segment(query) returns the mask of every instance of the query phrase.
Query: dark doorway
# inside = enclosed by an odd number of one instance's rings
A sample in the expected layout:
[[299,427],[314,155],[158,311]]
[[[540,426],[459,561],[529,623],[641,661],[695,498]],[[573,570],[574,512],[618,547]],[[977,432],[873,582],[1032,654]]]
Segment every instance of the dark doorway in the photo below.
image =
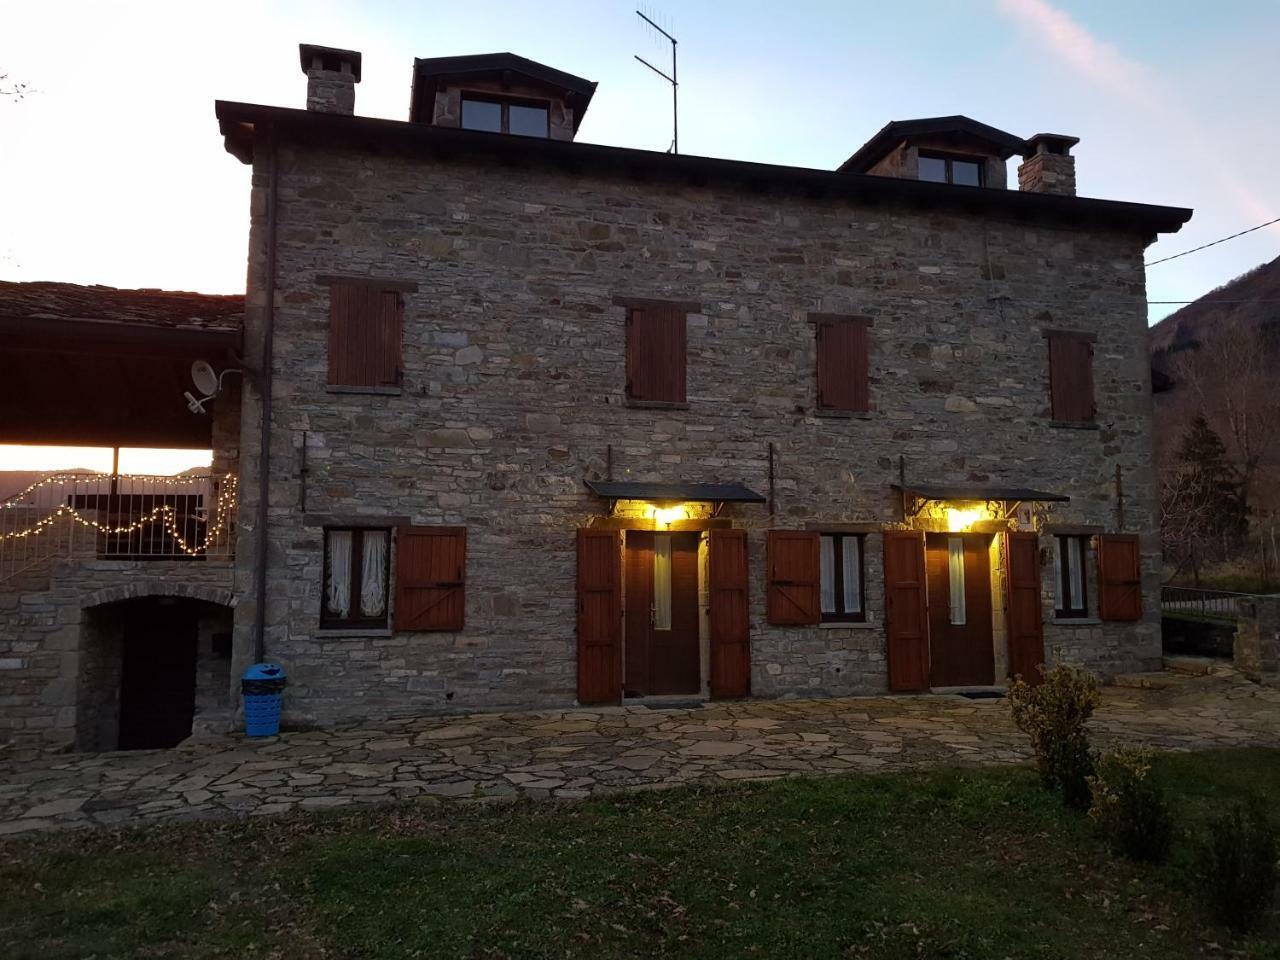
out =
[[172,748],[191,735],[195,707],[197,640],[197,615],[191,604],[175,600],[160,599],[129,604],[124,620],[119,735],[119,750]]
[[930,639],[930,682],[933,687],[988,685],[994,684],[994,659],[989,560],[990,535],[984,534],[945,533],[926,536],[926,566]]
[[698,533],[626,532],[625,583],[625,628],[624,689],[627,696],[695,694],[701,691],[698,602]]

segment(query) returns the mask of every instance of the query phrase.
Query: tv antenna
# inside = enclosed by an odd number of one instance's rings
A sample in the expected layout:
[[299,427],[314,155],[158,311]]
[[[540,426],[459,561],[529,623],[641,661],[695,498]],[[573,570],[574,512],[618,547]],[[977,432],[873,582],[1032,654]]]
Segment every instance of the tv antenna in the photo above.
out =
[[673,137],[669,153],[678,154],[678,92],[677,69],[677,40],[669,33],[641,11],[635,10],[636,15],[669,41],[671,45],[671,71],[670,76],[638,55],[634,55],[635,59],[671,84],[673,101]]

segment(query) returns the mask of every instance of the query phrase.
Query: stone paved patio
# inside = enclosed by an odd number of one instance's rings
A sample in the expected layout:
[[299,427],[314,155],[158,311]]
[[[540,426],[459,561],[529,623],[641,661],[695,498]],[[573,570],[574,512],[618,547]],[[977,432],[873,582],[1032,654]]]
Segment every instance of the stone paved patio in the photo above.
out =
[[[270,814],[417,798],[549,797],[579,798],[610,791],[661,787],[701,779],[740,780],[887,770],[934,764],[992,764],[1021,762],[1029,756],[1022,736],[1011,726],[1004,701],[941,696],[729,703],[694,709],[623,708],[395,720],[372,726],[287,734],[266,743],[231,737],[189,743],[170,751],[63,755],[22,762],[0,758],[0,835],[64,827]],[[1253,745],[1280,745],[1280,688],[1260,687],[1232,675],[1174,678],[1166,689],[1107,688],[1094,724],[1100,741],[1129,740],[1167,749],[1199,749]]]

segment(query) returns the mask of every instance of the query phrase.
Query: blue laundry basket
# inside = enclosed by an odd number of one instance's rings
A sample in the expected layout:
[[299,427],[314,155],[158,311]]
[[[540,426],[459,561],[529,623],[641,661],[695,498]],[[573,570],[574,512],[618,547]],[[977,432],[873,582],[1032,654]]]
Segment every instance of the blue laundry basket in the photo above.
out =
[[283,691],[287,679],[284,669],[279,664],[262,663],[251,666],[242,676],[242,687],[246,732],[249,737],[265,737],[277,735],[279,730]]

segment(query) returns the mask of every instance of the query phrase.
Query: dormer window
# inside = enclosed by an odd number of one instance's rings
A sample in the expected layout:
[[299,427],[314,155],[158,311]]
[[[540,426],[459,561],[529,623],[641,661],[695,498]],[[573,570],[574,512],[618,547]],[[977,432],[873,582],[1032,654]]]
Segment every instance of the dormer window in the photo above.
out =
[[461,125],[463,129],[545,138],[549,137],[549,108],[545,103],[516,101],[468,94],[464,94],[461,103]]
[[922,151],[919,155],[918,162],[919,179],[927,181],[972,186],[983,186],[983,164],[979,160],[941,154],[928,154]]

